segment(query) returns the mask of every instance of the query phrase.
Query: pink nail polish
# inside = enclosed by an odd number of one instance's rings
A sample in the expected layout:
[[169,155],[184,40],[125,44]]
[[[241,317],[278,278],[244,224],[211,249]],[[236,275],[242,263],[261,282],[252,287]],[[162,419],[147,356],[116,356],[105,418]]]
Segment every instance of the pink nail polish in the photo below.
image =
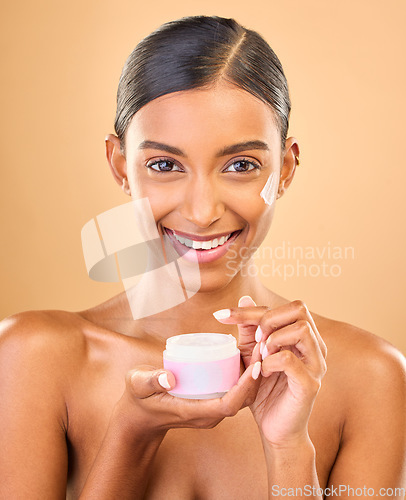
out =
[[242,296],[239,300],[238,305],[240,307],[242,306],[240,305],[242,300],[246,298],[248,299],[252,302],[255,307],[256,305],[256,304],[252,298],[252,297],[248,295],[246,295]]
[[256,342],[260,342],[262,339],[263,333],[261,328],[258,324],[258,326],[255,333],[255,338]]
[[254,365],[252,372],[252,378],[256,381],[261,371],[261,362],[259,361],[257,361]]
[[267,357],[269,353],[267,348],[266,343],[264,343],[264,347],[262,351],[262,360],[263,360]]
[[166,373],[161,373],[158,377],[158,381],[161,386],[166,389],[170,389],[170,385],[168,381],[168,378]]
[[231,313],[230,309],[220,309],[222,310],[215,311],[213,314],[214,317],[218,320],[225,319],[230,317]]

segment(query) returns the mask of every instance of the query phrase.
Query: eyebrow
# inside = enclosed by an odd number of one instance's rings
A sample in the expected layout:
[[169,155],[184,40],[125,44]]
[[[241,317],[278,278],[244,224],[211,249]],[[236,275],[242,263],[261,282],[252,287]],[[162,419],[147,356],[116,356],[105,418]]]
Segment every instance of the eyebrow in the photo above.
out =
[[[269,151],[269,146],[265,142],[258,140],[254,140],[252,141],[247,141],[238,143],[225,147],[221,150],[216,153],[216,157],[220,157],[241,152],[247,150],[264,150]],[[171,154],[186,157],[187,155],[182,151],[178,148],[158,142],[149,140],[145,140],[138,145],[138,149],[155,149],[165,151]]]

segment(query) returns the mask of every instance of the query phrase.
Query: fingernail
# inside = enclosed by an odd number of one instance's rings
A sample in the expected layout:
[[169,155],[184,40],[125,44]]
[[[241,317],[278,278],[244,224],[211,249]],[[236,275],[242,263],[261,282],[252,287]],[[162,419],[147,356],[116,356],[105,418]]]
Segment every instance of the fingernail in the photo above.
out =
[[259,361],[257,361],[254,365],[252,372],[252,378],[256,381],[260,373],[261,369],[261,362]]
[[158,377],[158,381],[161,386],[166,389],[170,389],[170,385],[168,381],[167,373],[161,373]]
[[266,344],[265,343],[262,353],[262,360],[264,360],[268,355],[269,354],[268,351]]
[[215,311],[213,314],[213,315],[217,320],[229,318],[231,314],[231,313],[230,309],[220,309],[222,310]]
[[260,326],[258,326],[255,333],[255,338],[256,342],[260,342],[262,340],[262,336],[263,334],[262,330]]
[[[265,347],[265,342],[261,342],[259,343],[260,347],[260,353],[262,356],[264,345]],[[258,346],[258,343],[257,344]]]
[[240,308],[240,305],[244,298],[245,299],[250,299],[254,305],[256,305],[254,300],[253,300],[251,296],[247,295],[242,296],[239,300],[238,305]]

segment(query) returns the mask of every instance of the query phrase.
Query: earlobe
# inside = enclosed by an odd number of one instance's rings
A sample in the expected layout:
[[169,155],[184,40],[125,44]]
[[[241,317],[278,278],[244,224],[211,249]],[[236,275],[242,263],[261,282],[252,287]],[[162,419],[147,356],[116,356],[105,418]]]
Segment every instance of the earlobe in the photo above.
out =
[[130,189],[127,176],[127,170],[126,159],[121,149],[121,144],[120,139],[116,136],[112,134],[108,134],[105,139],[106,155],[109,166],[116,181],[121,187],[126,194],[131,195]]
[[297,140],[293,137],[291,137],[286,140],[285,147],[285,152],[282,165],[279,186],[277,195],[277,199],[281,197],[292,182],[296,169],[300,162],[299,159],[300,149]]

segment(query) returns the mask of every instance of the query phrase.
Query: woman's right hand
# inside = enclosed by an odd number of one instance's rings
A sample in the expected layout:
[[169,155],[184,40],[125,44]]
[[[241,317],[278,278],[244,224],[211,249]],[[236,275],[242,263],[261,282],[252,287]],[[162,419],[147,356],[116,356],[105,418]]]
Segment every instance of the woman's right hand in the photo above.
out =
[[138,366],[126,374],[126,388],[122,397],[118,402],[115,409],[126,420],[126,424],[137,431],[154,435],[163,433],[172,428],[194,428],[207,429],[212,428],[226,417],[233,416],[242,408],[251,404],[255,399],[259,383],[252,378],[253,363],[244,372],[237,383],[222,398],[208,399],[186,399],[173,396],[167,393],[176,386],[175,376],[170,371],[146,365]]

